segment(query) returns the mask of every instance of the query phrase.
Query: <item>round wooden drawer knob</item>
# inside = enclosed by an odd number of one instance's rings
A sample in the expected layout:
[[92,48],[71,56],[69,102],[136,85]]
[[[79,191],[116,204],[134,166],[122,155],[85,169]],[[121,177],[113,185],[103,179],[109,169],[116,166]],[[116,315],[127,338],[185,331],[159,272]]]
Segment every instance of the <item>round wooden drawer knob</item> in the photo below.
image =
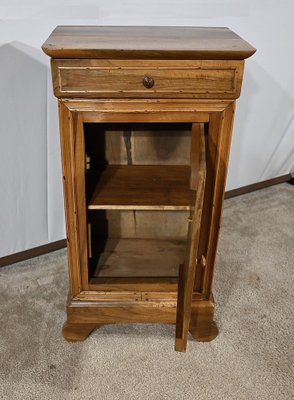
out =
[[154,80],[150,77],[149,76],[145,76],[143,79],[143,85],[147,88],[152,88],[154,84]]

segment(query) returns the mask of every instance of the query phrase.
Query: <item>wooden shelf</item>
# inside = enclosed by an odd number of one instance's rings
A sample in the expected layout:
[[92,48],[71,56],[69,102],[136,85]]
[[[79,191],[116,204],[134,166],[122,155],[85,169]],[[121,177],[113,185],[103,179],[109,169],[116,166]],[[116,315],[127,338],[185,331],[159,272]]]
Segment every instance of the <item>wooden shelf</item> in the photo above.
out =
[[195,191],[190,190],[190,168],[189,166],[141,165],[123,165],[115,166],[111,165],[101,172],[98,182],[87,209],[98,209],[137,210],[189,210],[195,195]]
[[93,278],[143,278],[178,277],[179,265],[183,263],[185,258],[185,249],[186,245],[185,241],[179,240],[164,240],[142,239],[125,239],[119,238],[117,239],[108,239],[106,246],[99,259]]

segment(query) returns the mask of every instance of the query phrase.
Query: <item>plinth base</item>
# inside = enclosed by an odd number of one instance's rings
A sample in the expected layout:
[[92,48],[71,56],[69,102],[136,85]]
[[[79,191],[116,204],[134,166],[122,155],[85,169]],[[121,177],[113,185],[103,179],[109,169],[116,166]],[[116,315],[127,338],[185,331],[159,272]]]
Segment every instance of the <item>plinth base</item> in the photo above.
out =
[[[115,304],[104,302],[98,302],[69,301],[67,308],[67,320],[63,326],[62,333],[65,339],[72,342],[85,340],[95,328],[102,324],[131,323],[165,323],[176,324],[176,301],[166,299],[158,301],[122,301]],[[193,300],[192,304],[191,319],[189,330],[193,337],[196,341],[207,342],[213,340],[218,334],[218,329],[214,319],[214,311],[215,307],[212,295],[209,300]]]

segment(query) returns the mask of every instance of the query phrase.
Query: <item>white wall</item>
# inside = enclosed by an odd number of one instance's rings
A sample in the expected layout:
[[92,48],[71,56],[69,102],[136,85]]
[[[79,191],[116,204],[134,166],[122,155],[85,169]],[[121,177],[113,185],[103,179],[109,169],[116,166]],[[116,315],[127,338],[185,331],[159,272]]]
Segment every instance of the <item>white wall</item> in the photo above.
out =
[[0,0],[0,137],[0,257],[64,238],[64,223],[56,98],[52,95],[49,59],[41,52],[40,47],[55,26],[60,24],[125,25],[159,25],[228,26],[247,40],[258,49],[257,53],[247,61],[242,96],[238,102],[227,187],[228,190],[289,173],[294,170],[294,54],[293,49],[294,27],[293,21],[294,9],[294,0],[174,0],[149,0],[147,5],[143,0],[110,0],[106,1],[90,0]]

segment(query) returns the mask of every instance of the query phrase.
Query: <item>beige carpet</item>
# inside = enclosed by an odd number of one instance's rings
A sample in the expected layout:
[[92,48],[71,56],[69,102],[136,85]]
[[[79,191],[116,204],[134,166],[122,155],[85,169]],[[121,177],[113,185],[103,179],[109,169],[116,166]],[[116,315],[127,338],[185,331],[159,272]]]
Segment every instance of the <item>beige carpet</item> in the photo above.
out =
[[0,399],[78,399],[121,399],[182,399],[287,400],[293,399],[293,296],[294,230],[294,186],[284,184],[226,201],[217,264],[214,293],[218,304],[217,313],[220,335],[212,343],[197,343],[190,339],[187,354],[174,352],[174,327],[161,325],[131,325],[105,326],[95,332],[83,343],[69,344],[62,339],[60,331],[65,315],[64,310],[67,288],[67,262],[65,249],[60,251],[1,269],[0,286],[1,318],[0,335]]

